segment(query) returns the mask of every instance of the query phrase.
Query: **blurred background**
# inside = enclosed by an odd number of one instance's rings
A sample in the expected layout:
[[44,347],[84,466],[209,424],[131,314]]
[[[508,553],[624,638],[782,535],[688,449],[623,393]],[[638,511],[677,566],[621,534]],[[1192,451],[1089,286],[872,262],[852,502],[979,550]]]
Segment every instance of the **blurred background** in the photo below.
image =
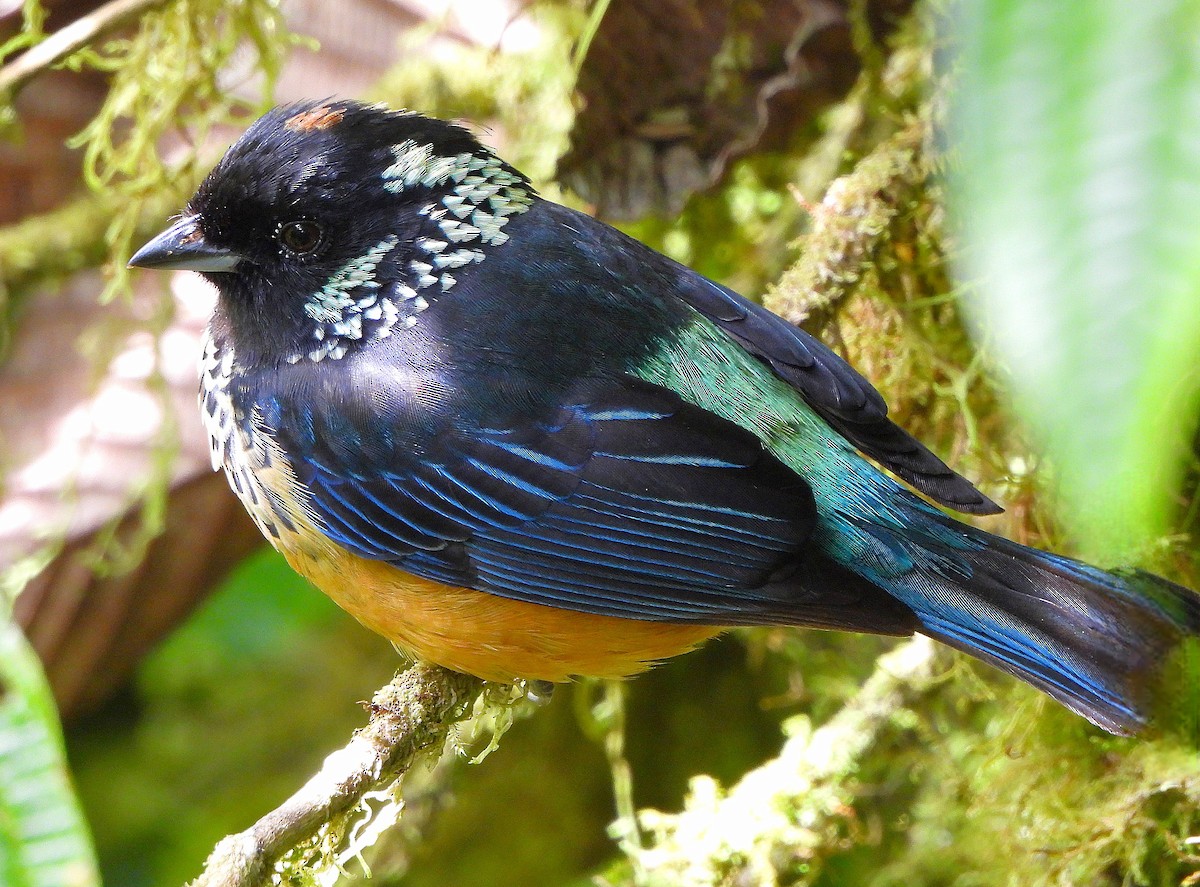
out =
[[[1100,3],[1088,22],[1024,12],[1031,4],[889,0],[205,0],[0,2],[7,140],[0,144],[0,587],[29,646],[12,635],[0,711],[0,772],[45,779],[0,792],[0,884],[131,885],[180,884],[197,875],[212,844],[276,806],[366,719],[361,703],[401,665],[394,651],[293,574],[265,544],[209,460],[195,402],[199,340],[214,295],[195,274],[127,276],[124,259],[182,205],[224,147],[269,103],[336,94],[466,121],[549,197],[587,210],[823,336],[880,387],[898,420],[1008,509],[987,528],[1040,547],[1147,566],[1195,587],[1196,206],[1183,199],[1196,183],[1197,49],[1184,4],[1159,3],[1142,30]],[[735,853],[705,875],[645,854],[671,842],[631,828],[621,796],[638,808],[677,812],[773,760],[785,739],[834,724],[893,641],[801,630],[738,631],[619,689],[581,682],[524,716],[481,764],[454,755],[409,777],[403,821],[368,856],[377,883],[401,885],[712,884],[1196,884],[1200,883],[1200,764],[1186,735],[1140,743],[1108,737],[980,665],[933,653],[934,679],[903,690],[845,768],[824,774],[832,802],[765,840],[769,865]],[[63,65],[19,67],[81,23],[95,29]],[[1043,253],[1003,239],[1015,221],[1045,221]],[[1200,707],[1200,664],[1180,673],[1180,709]],[[1097,105],[1075,128],[1056,124],[1055,101]],[[1150,136],[1122,141],[1128,106],[1144,109]],[[53,868],[13,848],[54,838]],[[1079,220],[1080,206],[1114,222],[1100,234]],[[57,728],[47,689],[64,726],[65,764],[55,755]],[[59,817],[38,832],[32,796]],[[1096,274],[1089,257],[1111,248],[1112,268]],[[1028,340],[1036,343],[1038,377],[1026,379]],[[50,756],[35,766],[20,754],[36,747]],[[1157,80],[1143,60],[1167,58]]]

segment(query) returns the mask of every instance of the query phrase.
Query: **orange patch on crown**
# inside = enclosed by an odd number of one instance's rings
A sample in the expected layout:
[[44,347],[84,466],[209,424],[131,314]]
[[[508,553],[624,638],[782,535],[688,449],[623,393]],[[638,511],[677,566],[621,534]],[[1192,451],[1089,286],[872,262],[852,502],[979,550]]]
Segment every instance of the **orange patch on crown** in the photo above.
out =
[[344,116],[344,109],[333,108],[328,106],[320,106],[297,114],[288,119],[285,124],[285,128],[292,131],[305,132],[328,129],[341,121]]

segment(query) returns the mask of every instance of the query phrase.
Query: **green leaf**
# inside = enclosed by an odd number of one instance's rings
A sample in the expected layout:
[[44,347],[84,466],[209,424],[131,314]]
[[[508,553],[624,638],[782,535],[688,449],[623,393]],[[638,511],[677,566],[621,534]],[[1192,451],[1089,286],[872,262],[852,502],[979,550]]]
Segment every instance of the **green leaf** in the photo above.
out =
[[53,699],[37,658],[16,625],[5,617],[0,623],[0,679],[4,693],[0,699],[0,884],[10,887],[89,887],[100,884],[89,836],[67,774],[63,743]]
[[1042,0],[963,0],[956,9],[954,41],[960,49],[960,77],[951,105],[951,205],[963,243],[961,277],[978,292],[969,300],[977,322],[992,337],[1011,378],[1017,407],[1028,418],[1057,471],[1065,518],[1080,547],[1095,555],[1132,554],[1166,532],[1197,410],[1197,357],[1200,353],[1200,39],[1200,4],[1186,0],[1099,0],[1089,3],[1061,3]]

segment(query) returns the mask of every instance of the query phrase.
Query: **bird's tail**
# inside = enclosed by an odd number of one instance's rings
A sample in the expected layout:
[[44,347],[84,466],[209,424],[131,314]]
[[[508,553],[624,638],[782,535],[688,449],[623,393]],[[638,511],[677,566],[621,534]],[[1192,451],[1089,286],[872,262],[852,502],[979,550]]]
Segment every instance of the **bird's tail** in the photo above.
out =
[[[1035,686],[1103,728],[1119,734],[1134,733],[1164,713],[1160,689],[1164,671],[1183,639],[1200,637],[1200,594],[1140,570],[1108,572],[1078,561],[1036,550],[959,523],[921,504],[917,534],[910,523],[902,535],[877,526],[867,528],[874,549],[902,570],[885,570],[872,577],[913,610],[926,634],[993,664]],[[1193,691],[1189,704],[1195,707],[1197,696]]]

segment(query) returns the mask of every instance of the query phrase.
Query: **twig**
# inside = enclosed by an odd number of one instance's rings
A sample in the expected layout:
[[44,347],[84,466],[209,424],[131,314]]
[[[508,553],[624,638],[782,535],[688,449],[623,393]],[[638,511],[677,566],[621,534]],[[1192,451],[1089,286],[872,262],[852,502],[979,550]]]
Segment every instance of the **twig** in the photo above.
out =
[[29,49],[12,62],[0,69],[0,100],[10,103],[29,80],[91,43],[99,36],[119,28],[154,8],[165,5],[170,0],[112,0],[57,31]]
[[244,832],[223,839],[213,850],[200,877],[192,883],[192,887],[253,887],[266,881],[276,861],[288,851],[315,836],[322,825],[355,807],[367,793],[387,787],[408,770],[421,753],[443,747],[451,724],[466,718],[483,685],[480,680],[435,666],[419,664],[401,674],[374,695],[369,724],[355,735],[348,745],[328,757],[320,772],[284,803]]

